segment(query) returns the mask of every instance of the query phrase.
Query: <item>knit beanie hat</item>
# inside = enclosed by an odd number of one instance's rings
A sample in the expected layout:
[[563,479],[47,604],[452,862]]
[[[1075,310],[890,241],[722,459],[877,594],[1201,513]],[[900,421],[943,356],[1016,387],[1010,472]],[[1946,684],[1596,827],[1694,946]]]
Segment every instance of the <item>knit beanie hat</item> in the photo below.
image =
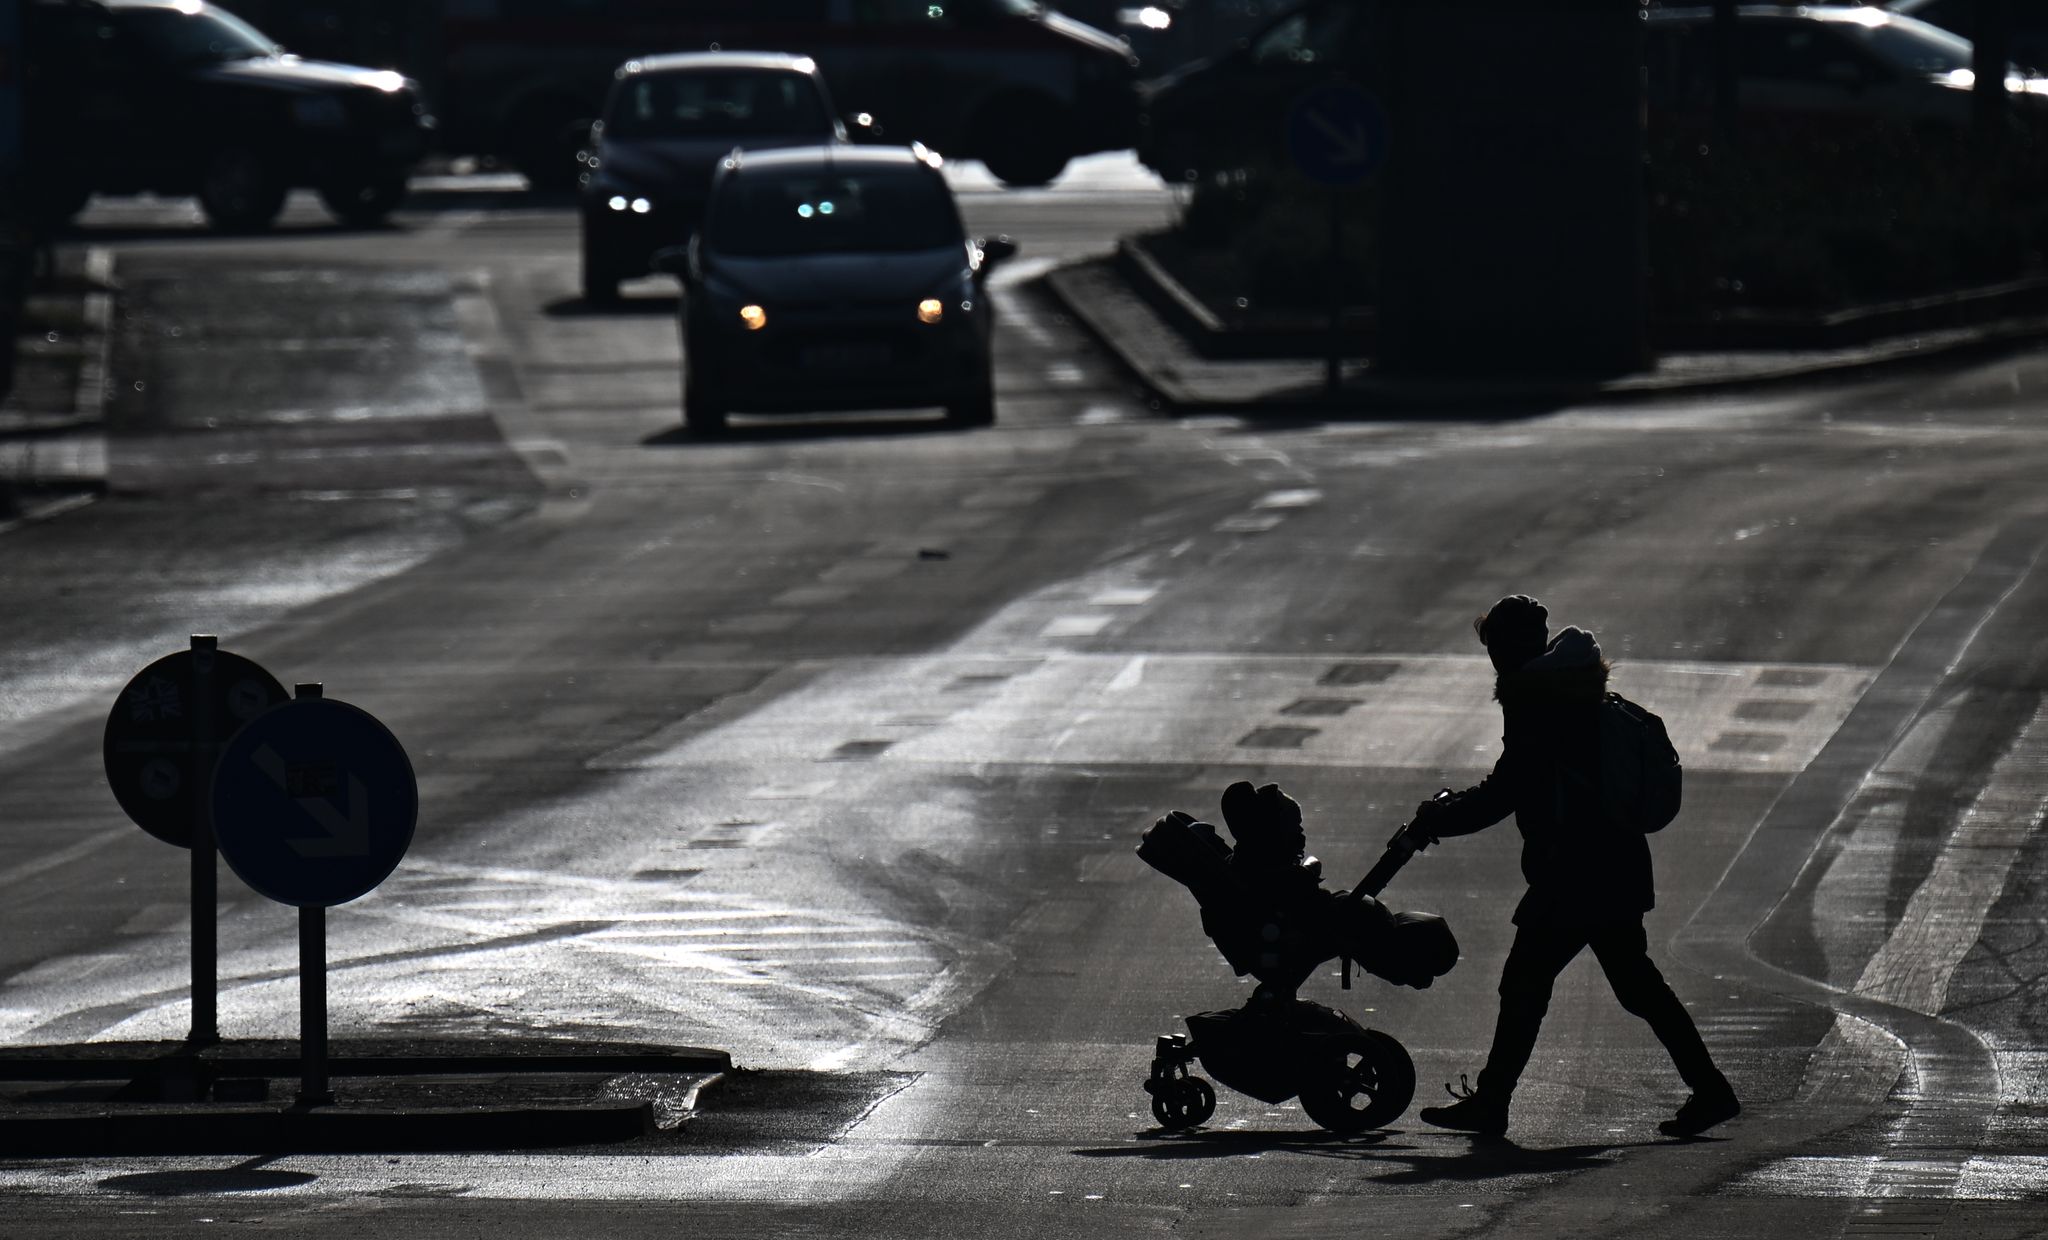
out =
[[1475,621],[1475,630],[1487,649],[1496,672],[1503,674],[1519,669],[1523,664],[1543,654],[1548,643],[1547,608],[1530,596],[1518,594],[1501,598],[1486,614]]

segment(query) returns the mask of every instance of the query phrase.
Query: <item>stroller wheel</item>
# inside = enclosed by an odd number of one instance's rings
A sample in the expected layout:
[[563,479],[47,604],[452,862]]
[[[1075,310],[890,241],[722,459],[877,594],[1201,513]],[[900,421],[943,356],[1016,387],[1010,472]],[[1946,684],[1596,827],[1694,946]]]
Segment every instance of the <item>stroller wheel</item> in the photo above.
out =
[[1316,1079],[1299,1092],[1304,1111],[1319,1125],[1334,1133],[1349,1134],[1387,1125],[1400,1116],[1412,1100],[1415,1084],[1414,1066],[1407,1052],[1394,1037],[1369,1029],[1362,1034],[1337,1040],[1336,1049],[1316,1073]]
[[1217,1103],[1213,1089],[1205,1079],[1191,1075],[1162,1083],[1152,1097],[1152,1110],[1156,1120],[1163,1128],[1174,1129],[1193,1128],[1203,1123],[1213,1115]]

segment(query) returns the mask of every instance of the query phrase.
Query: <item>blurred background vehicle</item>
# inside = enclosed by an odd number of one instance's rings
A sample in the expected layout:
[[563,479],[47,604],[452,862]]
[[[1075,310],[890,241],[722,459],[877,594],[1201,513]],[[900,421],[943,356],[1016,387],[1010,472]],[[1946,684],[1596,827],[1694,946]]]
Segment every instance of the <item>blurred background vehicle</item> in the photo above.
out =
[[451,0],[441,34],[436,99],[445,124],[446,150],[500,155],[518,167],[537,188],[565,188],[574,181],[576,153],[599,110],[614,67],[627,59],[666,52],[765,47],[813,57],[842,107],[874,116],[888,142],[919,141],[954,158],[979,158],[1007,185],[1049,183],[1076,155],[1126,148],[1132,143],[1134,58],[1122,41],[1028,0],[641,0]]
[[28,6],[27,163],[35,210],[45,226],[69,220],[93,193],[195,195],[214,226],[232,230],[264,228],[273,221],[292,187],[314,187],[335,216],[356,226],[380,221],[401,201],[410,169],[427,152],[432,122],[414,83],[397,72],[299,59],[235,15],[201,0],[36,0]]
[[[1913,18],[1869,7],[1741,7],[1735,45],[1742,114],[1775,125],[1821,126],[1834,133],[1877,125],[1905,125],[1952,138],[1967,132],[1973,120],[1972,46],[1966,38]],[[1648,63],[1649,101],[1653,116],[1665,114],[1678,123],[1707,124],[1713,106],[1712,11],[1706,7],[1654,9],[1649,18]],[[2008,77],[2018,123],[2048,132],[2048,81],[2029,77],[2015,65]]]
[[[1872,7],[1745,5],[1739,9],[1737,52],[1741,109],[1747,114],[1836,126],[1903,121],[1959,131],[1971,124],[1971,45],[1967,39],[1914,18]],[[1338,75],[1362,79],[1369,73],[1367,9],[1353,0],[1310,0],[1274,19],[1239,46],[1139,84],[1139,159],[1169,181],[1198,181],[1267,173],[1284,158],[1283,122],[1290,103],[1308,86]],[[1711,8],[1654,6],[1649,13],[1647,64],[1650,110],[1690,117],[1713,104]],[[2027,124],[2048,105],[2048,83],[2015,69],[2009,83],[2019,96],[2016,114]]]
[[1059,0],[1058,9],[1125,40],[1139,60],[1141,74],[1155,76],[1189,62],[1228,51],[1239,40],[1249,36],[1274,15],[1288,8],[1295,0]]
[[601,118],[593,128],[588,164],[581,178],[582,288],[586,302],[615,300],[620,281],[649,273],[654,250],[684,242],[697,226],[716,166],[736,147],[752,150],[844,140],[847,129],[834,117],[830,98],[813,60],[780,53],[679,53],[630,61],[618,69]]
[[[2048,71],[2048,6],[2021,1],[2009,4],[2009,57],[2037,77]],[[1968,38],[1974,38],[1976,0],[1891,0],[1887,8],[1897,14],[1918,19]]]
[[1016,252],[1007,238],[969,240],[937,157],[921,147],[819,146],[742,154],[723,163],[713,184],[702,227],[685,250],[664,250],[657,264],[681,278],[685,422],[693,431],[712,435],[724,429],[730,410],[767,412],[941,406],[956,426],[993,422],[992,311],[984,285],[991,268]]
[[1361,77],[1367,69],[1368,15],[1356,0],[1309,0],[1273,18],[1228,50],[1188,63],[1138,86],[1139,113],[1137,150],[1140,160],[1168,181],[1195,181],[1216,175],[1269,166],[1284,158],[1283,123],[1288,108],[1303,91],[1334,76]]

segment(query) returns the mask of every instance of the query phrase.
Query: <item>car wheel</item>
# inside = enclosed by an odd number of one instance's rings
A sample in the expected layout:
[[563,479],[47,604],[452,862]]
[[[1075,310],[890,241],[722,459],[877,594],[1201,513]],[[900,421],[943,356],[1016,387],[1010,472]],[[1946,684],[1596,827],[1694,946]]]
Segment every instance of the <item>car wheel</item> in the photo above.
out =
[[986,386],[971,394],[946,406],[946,416],[949,423],[955,426],[966,427],[988,426],[995,422],[995,403],[992,388]]
[[408,187],[406,175],[399,173],[354,180],[329,183],[319,188],[319,195],[330,213],[346,224],[358,227],[367,227],[383,222],[404,197]]
[[686,428],[696,435],[707,438],[722,435],[727,428],[728,410],[722,397],[692,384],[685,389],[683,414]]
[[288,187],[272,165],[259,152],[242,146],[219,151],[207,162],[199,190],[200,205],[213,226],[224,231],[257,231],[270,227],[283,207]]
[[584,302],[594,305],[608,305],[618,302],[621,278],[598,247],[593,244],[590,224],[586,221],[584,225],[581,253],[581,286]]
[[975,149],[993,176],[1009,187],[1038,187],[1052,182],[1064,169],[1072,153],[1065,110],[1052,101],[1012,96],[989,103],[975,126]]
[[32,222],[39,228],[46,231],[55,231],[65,228],[88,204],[92,192],[89,187],[69,183],[57,182],[40,185],[33,190],[31,202]]

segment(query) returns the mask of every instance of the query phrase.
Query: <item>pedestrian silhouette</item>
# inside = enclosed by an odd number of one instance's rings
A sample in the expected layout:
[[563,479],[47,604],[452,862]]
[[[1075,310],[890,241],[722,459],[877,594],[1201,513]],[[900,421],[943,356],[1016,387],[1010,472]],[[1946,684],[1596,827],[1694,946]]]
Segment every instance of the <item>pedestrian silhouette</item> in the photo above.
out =
[[[1715,1065],[1689,1014],[1648,955],[1643,916],[1655,904],[1648,831],[1659,829],[1676,809],[1677,764],[1672,753],[1666,774],[1641,779],[1630,741],[1649,720],[1657,743],[1669,754],[1661,722],[1606,690],[1610,668],[1591,632],[1568,626],[1552,638],[1545,606],[1524,594],[1503,598],[1474,624],[1496,670],[1495,693],[1505,720],[1502,751],[1490,775],[1475,787],[1422,804],[1410,828],[1424,842],[1481,831],[1514,813],[1523,841],[1521,865],[1528,888],[1512,917],[1517,930],[1499,982],[1500,1008],[1491,1048],[1476,1088],[1451,1091],[1457,1103],[1420,1110],[1424,1122],[1496,1137],[1507,1129],[1510,1099],[1533,1050],[1558,975],[1581,950],[1590,946],[1623,1008],[1648,1022],[1693,1094],[1660,1129],[1670,1136],[1694,1136],[1740,1113],[1737,1095]],[[1670,784],[1665,808],[1648,808],[1647,787],[1663,779]]]

